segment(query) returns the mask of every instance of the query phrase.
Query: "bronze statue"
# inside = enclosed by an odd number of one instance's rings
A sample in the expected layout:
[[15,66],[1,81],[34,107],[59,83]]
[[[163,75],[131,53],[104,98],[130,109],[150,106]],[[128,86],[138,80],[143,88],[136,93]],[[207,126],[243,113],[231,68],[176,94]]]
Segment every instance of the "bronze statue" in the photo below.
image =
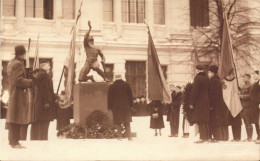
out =
[[89,30],[88,31],[85,35],[84,37],[84,41],[83,43],[87,57],[86,61],[82,69],[81,69],[78,81],[81,82],[85,82],[89,80],[93,81],[91,82],[95,82],[95,81],[92,75],[88,76],[87,75],[90,71],[91,69],[97,72],[104,80],[105,81],[107,81],[105,73],[105,71],[103,72],[99,67],[98,58],[98,54],[102,59],[102,61],[101,62],[104,69],[105,58],[103,54],[100,49],[95,46],[94,45],[94,37],[89,35],[92,27],[90,21],[88,21]]

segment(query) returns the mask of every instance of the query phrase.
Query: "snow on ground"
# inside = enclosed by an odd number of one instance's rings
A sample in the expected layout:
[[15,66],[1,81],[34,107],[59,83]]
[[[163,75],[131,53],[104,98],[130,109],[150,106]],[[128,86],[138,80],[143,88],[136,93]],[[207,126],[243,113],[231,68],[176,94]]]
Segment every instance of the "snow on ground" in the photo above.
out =
[[[26,149],[12,149],[8,144],[8,132],[5,128],[5,120],[0,120],[1,141],[0,148],[0,159],[3,160],[260,160],[260,144],[239,142],[238,143],[228,142],[197,144],[192,143],[198,138],[198,136],[194,137],[194,128],[190,127],[191,137],[187,139],[181,138],[182,134],[182,130],[180,125],[179,138],[169,138],[168,136],[170,131],[169,126],[169,122],[164,122],[166,127],[162,131],[162,136],[154,137],[154,131],[149,128],[150,121],[150,117],[134,117],[132,124],[131,122],[132,131],[137,133],[137,137],[130,141],[126,139],[120,141],[116,139],[81,139],[79,140],[56,138],[56,121],[52,122],[49,129],[49,141],[21,141],[22,145],[26,146]],[[244,127],[242,127],[242,139],[246,138]],[[29,137],[30,130],[28,130],[28,139]],[[180,124],[183,122],[180,119]],[[231,133],[230,133],[230,137],[232,140]]]

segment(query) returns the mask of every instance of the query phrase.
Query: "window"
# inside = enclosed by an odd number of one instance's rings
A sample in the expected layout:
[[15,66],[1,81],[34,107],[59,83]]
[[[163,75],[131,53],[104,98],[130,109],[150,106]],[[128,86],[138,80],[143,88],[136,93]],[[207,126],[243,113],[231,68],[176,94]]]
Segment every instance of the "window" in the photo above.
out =
[[15,16],[15,8],[16,0],[5,0],[1,1],[3,2],[3,16]]
[[25,6],[26,8],[26,17],[43,18],[49,19],[53,19],[53,0],[26,0]]
[[165,24],[165,7],[164,0],[154,0],[154,24]]
[[127,61],[126,64],[126,83],[127,81],[130,85],[133,93],[133,97],[147,96],[146,95],[146,64],[147,63],[143,62]]
[[190,0],[190,20],[191,26],[196,27],[200,27],[209,26],[209,5],[208,0]]
[[62,2],[63,8],[62,6],[63,10],[63,18],[66,19],[74,19],[75,17],[75,0],[63,0],[63,4]]
[[103,20],[106,22],[113,22],[113,0],[103,0]]
[[114,66],[113,64],[105,64],[105,72],[108,80],[112,82],[114,77],[114,72],[113,74]]
[[123,22],[134,23],[143,23],[145,18],[145,0],[122,0],[122,20]]

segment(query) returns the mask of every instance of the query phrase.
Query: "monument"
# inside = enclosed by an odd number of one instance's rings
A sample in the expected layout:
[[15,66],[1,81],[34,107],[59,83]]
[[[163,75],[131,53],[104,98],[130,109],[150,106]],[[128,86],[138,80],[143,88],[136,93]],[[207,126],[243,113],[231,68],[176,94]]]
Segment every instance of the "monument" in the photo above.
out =
[[[81,82],[74,86],[74,120],[76,124],[86,125],[86,119],[89,114],[95,110],[100,110],[108,114],[108,116],[112,121],[112,114],[108,111],[107,106],[107,96],[108,88],[110,84],[107,80],[105,72],[100,69],[98,61],[98,56],[100,56],[102,60],[101,63],[104,69],[105,61],[105,57],[101,51],[101,50],[94,46],[94,40],[93,36],[90,36],[90,32],[92,28],[90,20],[88,23],[89,29],[84,37],[84,41],[83,43],[85,50],[87,58],[85,63],[83,67],[80,72],[78,81]],[[87,76],[91,69],[95,71],[103,78],[105,82],[96,82],[92,76]],[[86,82],[90,80],[93,82]]]
[[107,94],[110,83],[106,82],[89,82],[85,83],[79,83],[74,86],[74,120],[76,124],[85,125],[86,123],[86,119],[89,114],[95,110],[100,110],[106,113],[110,119],[111,121],[112,119],[112,115],[110,111],[108,111],[107,106]]

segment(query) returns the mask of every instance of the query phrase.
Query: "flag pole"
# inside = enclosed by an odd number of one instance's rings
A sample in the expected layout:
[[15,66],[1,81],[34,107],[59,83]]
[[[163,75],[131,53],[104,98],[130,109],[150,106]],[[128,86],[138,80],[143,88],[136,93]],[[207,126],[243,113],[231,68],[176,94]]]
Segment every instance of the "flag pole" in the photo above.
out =
[[[146,68],[146,100],[150,101],[149,99],[149,95],[148,97],[149,94],[148,87],[148,57],[147,55]],[[148,29],[148,32],[150,32],[149,26],[146,21],[146,19],[144,19],[144,22]],[[149,42],[149,36],[148,38],[148,44]],[[149,49],[150,48],[146,49],[149,50]],[[147,52],[149,52],[148,50]]]
[[29,58],[30,46],[31,42],[31,38],[29,38],[28,43],[28,49],[26,57],[26,68],[29,68],[30,67]]
[[230,43],[230,47],[232,52],[231,56],[232,58],[232,60],[234,67],[235,74],[238,87],[239,88],[240,88],[238,80],[238,78],[236,66],[233,55],[233,50],[231,38],[229,30],[228,22],[226,14],[226,12],[223,13],[224,15],[223,14],[224,20],[226,23],[223,23],[227,25],[226,28],[227,26],[227,30]]
[[[80,5],[77,17],[75,22],[75,26],[74,24],[73,26],[70,33],[71,34],[74,29],[75,29],[80,16],[81,16],[81,10],[83,2],[83,0],[82,0]],[[63,68],[60,78],[60,79],[56,93],[58,96],[59,88],[60,90],[60,85],[64,74],[65,66],[64,64]]]
[[56,94],[58,95],[58,94],[60,87],[60,86],[64,72],[65,68],[65,66],[63,66],[62,72],[59,82]]
[[38,47],[39,43],[39,39],[40,35],[39,33],[37,40],[36,48],[34,60],[33,70],[35,70],[36,66],[37,66],[37,62],[39,58],[39,50],[38,52],[39,46]]

